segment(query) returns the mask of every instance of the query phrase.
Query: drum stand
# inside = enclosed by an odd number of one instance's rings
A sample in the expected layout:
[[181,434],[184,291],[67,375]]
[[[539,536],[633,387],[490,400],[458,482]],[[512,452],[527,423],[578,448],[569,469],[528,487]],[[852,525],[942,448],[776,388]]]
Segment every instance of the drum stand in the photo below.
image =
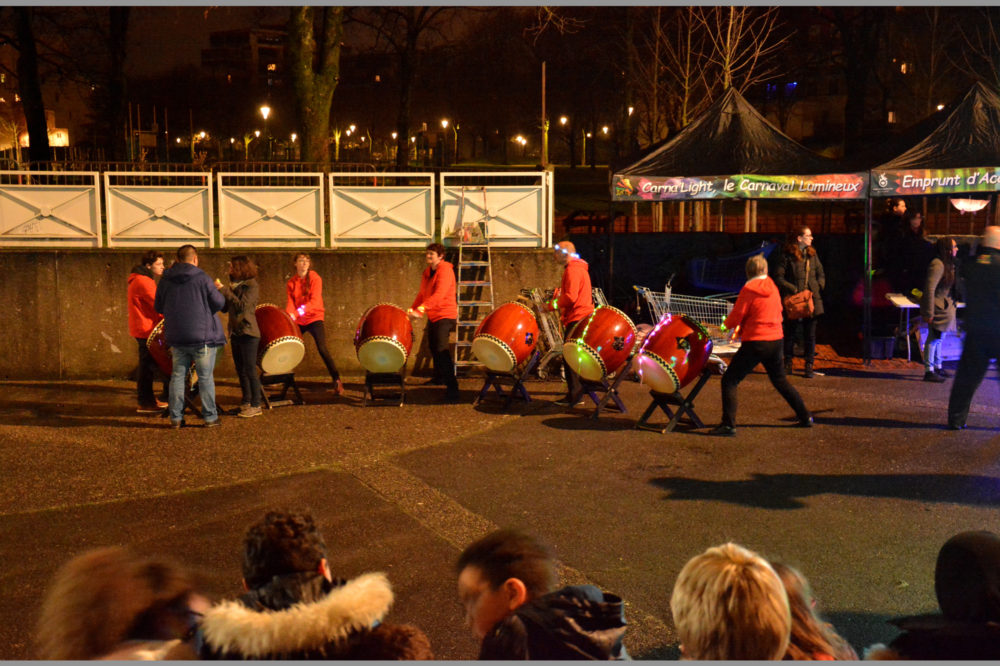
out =
[[[290,373],[270,375],[260,370],[260,377],[261,391],[264,407],[269,410],[277,407],[295,404],[306,404],[295,382],[294,373]],[[269,397],[264,387],[271,386],[281,384],[281,390],[277,397],[273,400]],[[287,391],[291,388],[295,396],[294,400],[290,399],[286,399]]]
[[[369,401],[395,402],[399,406],[404,405],[405,395],[405,384],[402,372],[392,373],[378,373],[366,372],[365,383],[365,389],[363,399],[363,407],[367,407]],[[383,390],[376,387],[392,387],[392,390]]]
[[[526,402],[530,402],[531,398],[523,384],[526,378],[534,369],[541,357],[541,353],[536,349],[531,356],[520,374],[516,376],[513,372],[507,373],[487,372],[486,380],[478,396],[473,402],[473,406],[477,405],[489,394],[489,390],[492,386],[498,395],[505,400],[502,408],[507,409],[516,395]],[[507,393],[503,392],[504,385],[507,381],[513,383]]]
[[[621,399],[618,390],[619,385],[629,373],[628,370],[630,366],[633,354],[622,366],[612,384],[608,383],[607,378],[603,378],[598,382],[581,379],[582,392],[573,397],[573,404],[585,393],[589,396],[596,406],[591,418],[598,419],[602,410],[606,407],[608,402],[613,401],[614,405],[620,413],[626,413],[627,409]],[[598,397],[599,393],[603,393],[602,397]]]
[[[709,363],[702,371],[699,379],[693,388],[685,396],[678,390],[670,394],[651,391],[652,401],[640,418],[636,425],[636,429],[663,433],[672,432],[683,417],[692,424],[693,428],[704,428],[705,426],[694,410],[694,401],[712,374],[720,372],[725,366],[720,360],[719,363]],[[658,407],[667,415],[669,421],[662,427],[651,425],[647,422]],[[670,409],[670,405],[678,407],[676,413]],[[722,368],[717,366],[722,363]]]

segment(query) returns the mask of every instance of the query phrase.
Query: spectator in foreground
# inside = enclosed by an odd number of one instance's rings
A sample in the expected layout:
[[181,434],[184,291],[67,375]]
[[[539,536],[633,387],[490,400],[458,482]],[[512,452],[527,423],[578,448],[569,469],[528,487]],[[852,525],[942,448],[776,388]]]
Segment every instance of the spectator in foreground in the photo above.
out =
[[939,551],[935,569],[935,591],[941,613],[895,619],[890,622],[904,631],[887,647],[878,643],[865,651],[865,659],[882,660],[1000,660],[1000,535],[985,531],[971,531],[957,534],[948,540]]
[[501,530],[489,534],[468,546],[459,557],[456,567],[458,574],[458,594],[465,608],[467,621],[476,636],[482,641],[479,659],[530,660],[616,660],[629,658],[622,642],[626,627],[622,600],[591,585],[563,587],[557,590],[556,561],[548,548],[533,537],[515,530]]
[[780,579],[768,562],[757,554],[734,543],[727,543],[710,549],[688,561],[679,574],[670,601],[674,621],[680,639],[682,658],[702,660],[781,660],[789,647],[792,624],[788,598]]
[[393,601],[393,594],[386,576],[381,573],[368,573],[351,580],[333,580],[327,561],[327,547],[310,514],[270,511],[247,531],[244,541],[243,574],[246,593],[239,600],[223,602],[206,611],[201,624],[201,657],[215,659],[283,659],[287,660],[338,659],[416,660],[433,658],[427,637],[417,627],[382,623]]
[[829,623],[824,622],[815,610],[816,600],[813,596],[809,583],[799,571],[785,564],[772,562],[772,567],[781,579],[787,594],[792,617],[792,629],[790,642],[784,660],[858,660],[858,656],[854,649],[839,635]]
[[88,551],[72,559],[57,572],[44,600],[36,634],[37,657],[44,660],[137,659],[192,659],[196,657],[191,641],[195,633],[196,619],[209,603],[194,591],[194,586],[186,573],[168,562],[142,558],[120,547],[109,547]]

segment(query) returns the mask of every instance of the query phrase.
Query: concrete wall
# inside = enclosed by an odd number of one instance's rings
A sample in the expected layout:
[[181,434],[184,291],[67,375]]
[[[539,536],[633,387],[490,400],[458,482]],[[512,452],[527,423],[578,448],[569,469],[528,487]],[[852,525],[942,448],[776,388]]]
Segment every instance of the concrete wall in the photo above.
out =
[[[136,366],[136,345],[127,330],[127,276],[140,257],[141,250],[0,250],[0,303],[4,303],[5,315],[0,320],[0,379],[108,378],[128,376]],[[391,302],[406,309],[416,295],[425,256],[420,250],[337,250],[310,250],[314,268],[323,279],[328,347],[342,373],[362,375],[353,346],[354,331],[364,310],[378,302]],[[558,287],[561,271],[550,250],[514,249],[492,251],[495,304],[516,299],[522,287]],[[249,251],[260,267],[261,301],[285,307],[285,282],[291,274],[294,251]],[[226,260],[242,251],[238,249],[201,250],[200,266],[210,275],[227,281]],[[327,373],[314,349],[311,337],[306,337],[306,358],[295,371],[301,376],[321,376]],[[228,346],[217,367],[218,376],[228,378],[236,376]],[[421,352],[411,355],[409,366],[422,372],[428,362],[425,343]],[[423,322],[414,326],[415,346],[423,340]],[[457,251],[451,250],[446,258],[457,263]],[[168,265],[174,253],[172,249],[164,252]]]

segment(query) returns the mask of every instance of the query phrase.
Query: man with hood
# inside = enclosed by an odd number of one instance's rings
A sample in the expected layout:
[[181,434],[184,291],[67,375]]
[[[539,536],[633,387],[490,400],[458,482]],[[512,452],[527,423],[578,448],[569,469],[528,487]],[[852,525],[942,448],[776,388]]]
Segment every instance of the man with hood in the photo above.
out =
[[798,393],[788,380],[784,369],[783,354],[782,305],[777,286],[767,274],[767,261],[762,253],[749,258],[746,265],[747,280],[723,326],[724,330],[740,331],[741,346],[730,362],[722,378],[722,422],[708,433],[717,436],[735,436],[735,420],[737,408],[737,386],[758,364],[762,363],[773,386],[794,410],[800,427],[812,427],[813,419]]
[[[153,391],[153,380],[157,366],[147,346],[147,341],[154,328],[163,317],[154,308],[155,295],[157,286],[154,278],[159,278],[164,271],[164,261],[163,254],[155,250],[149,250],[143,255],[140,263],[133,267],[128,277],[128,320],[129,332],[138,344],[137,394],[138,404],[137,413],[160,413],[168,404],[157,399]],[[165,383],[163,394],[167,392]]]
[[176,251],[178,261],[165,271],[157,288],[154,305],[156,311],[164,316],[165,340],[171,351],[173,365],[169,388],[169,411],[171,427],[179,428],[185,425],[184,418],[186,374],[193,362],[197,373],[204,423],[207,428],[221,425],[215,400],[214,369],[217,350],[225,344],[225,337],[220,320],[216,315],[225,305],[225,299],[212,279],[198,267],[198,256],[194,245],[184,245]]
[[467,623],[481,642],[479,660],[623,660],[629,658],[622,641],[626,628],[622,600],[617,596],[603,592],[593,585],[569,586],[557,590],[556,562],[549,549],[532,536],[516,530],[498,530],[469,545],[461,554],[457,562],[459,598],[465,608]]
[[972,400],[988,369],[991,359],[1000,359],[1000,253],[1000,226],[987,226],[984,231],[978,255],[974,261],[963,262],[961,272],[964,279],[966,298],[966,306],[963,319],[966,336],[963,342],[963,348],[951,390],[948,409],[948,428],[952,430],[964,430]]
[[244,585],[248,592],[238,600],[223,602],[206,611],[201,621],[198,640],[200,657],[209,659],[324,660],[409,660],[433,658],[427,637],[414,626],[382,623],[393,601],[393,593],[384,573],[367,573],[348,581],[333,579],[328,565],[326,545],[310,514],[284,511],[269,511],[264,518],[249,528],[244,539],[243,569]]
[[[588,264],[576,253],[574,244],[568,241],[563,241],[556,244],[554,249],[556,262],[564,266],[561,284],[557,292],[556,304],[564,330],[564,339],[579,322],[590,317],[594,310],[592,290]],[[582,385],[579,377],[564,360],[563,364],[567,385],[567,398],[554,403],[559,406],[572,407],[582,395]]]

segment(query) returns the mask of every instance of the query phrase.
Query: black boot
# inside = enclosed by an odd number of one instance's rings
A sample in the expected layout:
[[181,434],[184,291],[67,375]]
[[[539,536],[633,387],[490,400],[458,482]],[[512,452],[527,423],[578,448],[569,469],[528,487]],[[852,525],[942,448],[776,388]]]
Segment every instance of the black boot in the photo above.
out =
[[814,369],[813,370],[814,364],[813,359],[807,359],[805,363],[803,377],[808,378],[812,378],[815,376]]
[[784,369],[787,375],[791,376],[793,371],[793,360],[791,356],[784,356]]

